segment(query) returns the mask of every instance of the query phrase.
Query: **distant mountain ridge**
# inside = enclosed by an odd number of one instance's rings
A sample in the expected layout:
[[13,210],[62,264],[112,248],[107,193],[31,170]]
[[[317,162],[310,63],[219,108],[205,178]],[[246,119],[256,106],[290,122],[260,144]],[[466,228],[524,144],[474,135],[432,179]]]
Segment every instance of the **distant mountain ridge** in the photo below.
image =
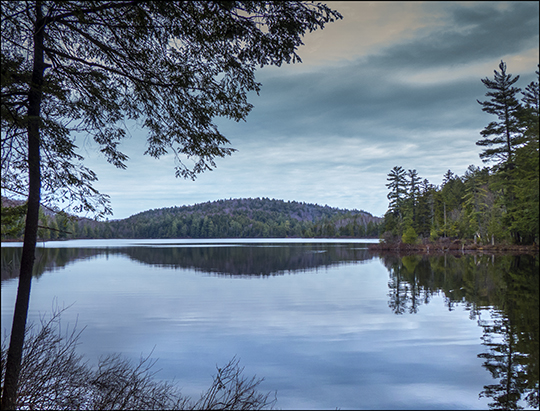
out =
[[191,205],[170,207],[147,210],[123,219],[100,222],[84,220],[70,220],[62,216],[56,217],[62,221],[46,218],[42,225],[63,230],[70,234],[50,231],[49,239],[62,238],[203,238],[296,237],[374,237],[378,235],[378,228],[381,218],[375,217],[366,211],[342,209],[303,202],[278,200],[266,198],[246,198],[234,199],[230,198]]

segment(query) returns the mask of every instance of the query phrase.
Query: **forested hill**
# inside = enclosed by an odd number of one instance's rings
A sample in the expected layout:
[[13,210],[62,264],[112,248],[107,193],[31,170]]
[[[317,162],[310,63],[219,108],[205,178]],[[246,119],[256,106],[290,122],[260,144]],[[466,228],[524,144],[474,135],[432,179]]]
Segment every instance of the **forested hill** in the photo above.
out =
[[[40,227],[49,227],[53,230],[39,229],[39,239],[86,238],[225,238],[306,237],[377,237],[381,219],[361,210],[347,210],[293,201],[287,201],[264,198],[246,198],[214,201],[187,206],[153,209],[136,214],[125,219],[100,222],[84,219],[74,219],[61,213],[53,216],[42,213],[40,219]],[[2,226],[3,238],[21,238],[23,224],[19,224],[20,232],[6,236]]]
[[306,237],[321,236],[325,237],[344,236],[378,236],[377,230],[380,219],[364,211],[354,210],[347,210],[293,201],[287,201],[264,198],[220,200],[187,206],[156,209],[143,212],[122,220],[108,222],[112,236],[120,238],[157,238],[266,237]]
[[348,214],[361,215],[367,218],[375,218],[371,214],[364,211],[352,210],[347,210],[314,204],[310,204],[302,202],[278,200],[266,198],[246,198],[242,199],[232,199],[201,203],[188,206],[163,208],[148,210],[131,216],[127,220],[146,218],[153,218],[157,216],[170,215],[176,216],[180,215],[197,213],[209,216],[223,214],[231,216],[236,215],[245,215],[250,218],[254,219],[258,219],[264,215],[276,217],[281,216],[299,221],[309,221],[313,222],[326,218],[331,218]]

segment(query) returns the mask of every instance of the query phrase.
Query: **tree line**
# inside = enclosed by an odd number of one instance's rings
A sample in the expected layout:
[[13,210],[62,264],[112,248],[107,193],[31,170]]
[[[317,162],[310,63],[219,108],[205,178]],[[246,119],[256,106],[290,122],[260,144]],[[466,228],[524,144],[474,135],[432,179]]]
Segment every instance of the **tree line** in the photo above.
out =
[[[263,238],[310,237],[378,237],[380,219],[362,210],[348,210],[293,201],[287,201],[264,198],[247,198],[222,200],[186,206],[164,208],[146,211],[121,220],[99,221],[88,219],[77,219],[64,213],[47,213],[42,209],[40,213],[40,228],[37,235],[40,240],[110,238]],[[2,231],[3,238],[20,239],[23,233],[23,217],[17,222],[7,219]]]
[[441,185],[437,186],[420,177],[415,169],[406,170],[396,165],[387,176],[389,206],[381,226],[382,238],[387,242],[414,243],[423,240],[436,240],[442,237],[450,237],[482,243],[538,244],[539,236],[539,121],[540,115],[539,82],[532,82],[523,90],[513,86],[519,78],[506,73],[506,65],[502,60],[493,80],[486,78],[481,80],[489,90],[485,95],[491,98],[486,101],[478,101],[484,111],[498,117],[481,131],[482,138],[475,143],[484,149],[479,156],[485,163],[492,162],[493,166],[478,167],[471,164],[461,177],[450,170],[446,171]]

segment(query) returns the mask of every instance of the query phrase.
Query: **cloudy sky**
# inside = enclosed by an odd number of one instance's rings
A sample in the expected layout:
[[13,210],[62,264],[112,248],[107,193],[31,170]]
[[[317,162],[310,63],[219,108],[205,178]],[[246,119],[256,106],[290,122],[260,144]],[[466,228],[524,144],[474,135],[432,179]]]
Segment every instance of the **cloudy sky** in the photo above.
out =
[[129,139],[123,142],[123,151],[130,156],[127,170],[117,170],[90,148],[85,148],[86,165],[98,173],[97,190],[110,195],[115,218],[124,218],[147,209],[186,205],[227,198],[265,197],[367,211],[381,217],[388,207],[386,174],[396,165],[416,170],[421,178],[439,185],[446,170],[462,175],[470,164],[482,165],[475,142],[480,139],[480,132],[492,119],[475,100],[485,100],[486,89],[479,79],[491,77],[502,58],[507,64],[509,74],[522,76],[516,85],[522,88],[534,80],[539,58],[539,2],[327,2],[331,7],[341,12],[344,18],[308,35],[299,51],[303,63],[258,69],[257,78],[262,84],[260,95],[253,94],[249,100],[255,106],[244,123],[217,119],[220,130],[238,151],[231,156],[217,160],[217,169],[200,175],[195,181],[174,178],[174,160],[167,156],[158,160],[142,155],[145,149],[145,131],[133,128]]

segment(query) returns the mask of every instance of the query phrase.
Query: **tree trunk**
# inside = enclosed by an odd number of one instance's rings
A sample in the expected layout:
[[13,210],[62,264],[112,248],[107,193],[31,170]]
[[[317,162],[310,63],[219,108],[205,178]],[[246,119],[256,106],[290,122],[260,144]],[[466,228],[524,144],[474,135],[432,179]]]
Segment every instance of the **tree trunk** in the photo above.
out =
[[30,294],[31,283],[35,254],[38,226],[40,199],[41,178],[40,173],[40,113],[42,94],[42,87],[45,67],[44,60],[44,22],[40,2],[36,2],[36,19],[34,29],[34,55],[32,81],[29,92],[28,124],[27,128],[28,134],[28,166],[29,180],[28,203],[23,248],[20,267],[19,283],[15,307],[9,348],[7,357],[3,391],[2,396],[2,410],[15,410],[17,397],[18,381],[21,364]]

